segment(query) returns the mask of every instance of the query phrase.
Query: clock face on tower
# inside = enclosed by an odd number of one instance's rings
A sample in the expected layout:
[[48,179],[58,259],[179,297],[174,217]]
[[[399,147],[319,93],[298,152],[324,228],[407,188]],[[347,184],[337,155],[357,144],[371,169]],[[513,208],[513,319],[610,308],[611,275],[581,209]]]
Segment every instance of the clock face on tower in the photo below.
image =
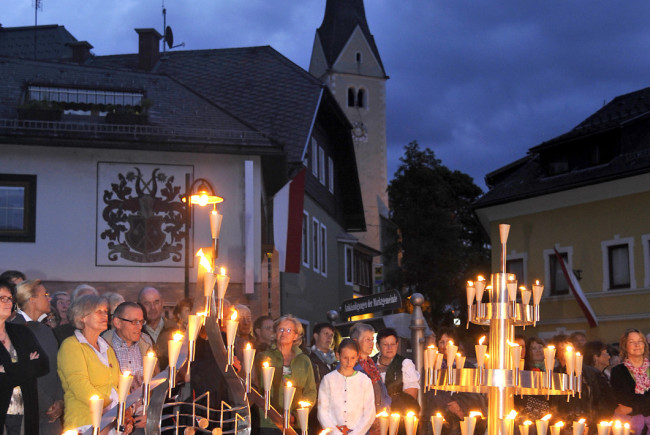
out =
[[364,122],[353,122],[353,124],[352,135],[355,142],[367,142],[368,137],[367,135],[368,131],[366,127],[363,123]]

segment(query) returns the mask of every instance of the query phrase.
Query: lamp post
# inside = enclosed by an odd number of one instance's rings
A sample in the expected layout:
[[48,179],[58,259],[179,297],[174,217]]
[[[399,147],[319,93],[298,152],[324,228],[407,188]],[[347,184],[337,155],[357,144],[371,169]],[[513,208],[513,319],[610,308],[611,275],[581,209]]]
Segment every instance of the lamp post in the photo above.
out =
[[[197,178],[194,182],[190,183],[190,174],[186,174],[185,179],[185,185],[189,187],[181,199],[185,206],[186,229],[185,238],[185,252],[184,275],[184,297],[189,298],[190,243],[190,232],[192,224],[192,205],[196,205],[205,206],[209,204],[213,204],[213,209],[212,213],[219,217],[218,220],[220,228],[220,217],[216,210],[216,204],[220,203],[224,201],[222,197],[216,195],[213,187],[205,178]],[[215,261],[218,254],[218,248],[219,228],[217,228],[216,235],[213,230],[212,237],[214,241],[214,247],[215,251],[213,261]]]

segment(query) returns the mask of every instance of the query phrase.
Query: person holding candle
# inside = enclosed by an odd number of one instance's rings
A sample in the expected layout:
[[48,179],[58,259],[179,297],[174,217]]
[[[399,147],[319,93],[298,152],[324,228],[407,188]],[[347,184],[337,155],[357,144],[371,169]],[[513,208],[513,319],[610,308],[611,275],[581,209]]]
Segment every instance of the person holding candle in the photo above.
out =
[[629,422],[635,434],[641,434],[644,426],[650,428],[650,365],[648,345],[644,335],[638,329],[630,328],[625,331],[620,340],[620,349],[623,362],[611,369],[611,385],[618,405],[615,411],[615,418]]
[[16,298],[14,284],[8,280],[0,280],[0,431],[6,430],[7,435],[20,435],[22,426],[24,435],[38,435],[39,428],[37,377],[44,375],[48,372],[48,359],[31,330],[24,325],[6,322],[12,315]]
[[[76,329],[73,335],[64,340],[58,352],[58,372],[64,391],[64,430],[89,427],[91,423],[91,416],[88,411],[88,401],[90,397],[96,395],[104,401],[104,410],[116,406],[118,401],[118,385],[120,374],[119,362],[113,350],[100,334],[107,329],[108,317],[108,303],[105,298],[90,294],[75,299],[69,309],[69,317]],[[129,433],[133,428],[133,424],[130,420],[125,427]]]
[[[284,387],[289,380],[296,392],[290,405],[291,410],[295,409],[298,402],[303,401],[315,404],[317,392],[312,365],[308,356],[302,352],[299,346],[303,337],[303,325],[293,316],[288,314],[281,317],[275,321],[275,327],[276,341],[262,354],[261,361],[265,361],[275,368],[271,391],[271,402],[274,408],[280,412],[284,410]],[[270,419],[264,417],[264,410],[260,408],[260,434],[278,434],[280,431]],[[264,380],[260,378],[260,386]],[[258,367],[258,374],[262,369]]]
[[60,380],[57,373],[57,354],[59,346],[52,328],[36,320],[51,310],[48,293],[40,280],[28,280],[20,283],[16,288],[16,294],[17,304],[23,314],[15,317],[12,322],[25,324],[34,334],[49,362],[49,373],[37,379],[39,414],[39,433],[43,435],[60,435],[62,428],[61,417],[63,413],[63,392]]
[[358,372],[354,368],[359,356],[359,346],[353,339],[347,338],[340,343],[338,350],[338,355],[340,362],[338,369],[324,376],[320,385],[318,396],[318,419],[322,426],[330,429],[332,434],[346,434],[350,431],[354,434],[366,434],[375,420],[376,411],[372,383],[367,376]]
[[[329,373],[336,369],[338,362],[337,354],[333,350],[333,345],[336,331],[333,325],[329,323],[319,323],[314,326],[312,336],[312,346],[309,348],[308,355],[312,363],[317,390],[319,389],[322,378]],[[317,414],[318,410],[318,406],[312,406],[310,413],[310,421],[315,422],[311,424],[310,433],[319,433],[323,429],[318,423]]]
[[[591,415],[592,409],[591,404],[593,399],[591,396],[592,391],[587,383],[587,378],[583,372],[582,381],[582,393],[579,395],[576,391],[575,395],[567,402],[566,396],[551,396],[550,401],[554,418],[564,421],[577,421],[581,418],[585,417],[592,421],[593,419]],[[575,376],[576,351],[566,334],[558,334],[551,340],[554,344],[556,349],[555,357],[556,361],[554,372],[567,374],[571,373]],[[574,384],[576,389],[578,386]]]

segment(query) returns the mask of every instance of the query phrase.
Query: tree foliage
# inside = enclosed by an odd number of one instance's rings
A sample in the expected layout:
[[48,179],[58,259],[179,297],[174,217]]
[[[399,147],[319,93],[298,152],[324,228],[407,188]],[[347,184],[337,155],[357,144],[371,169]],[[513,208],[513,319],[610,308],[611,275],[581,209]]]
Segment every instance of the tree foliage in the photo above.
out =
[[479,270],[487,270],[489,266],[489,241],[472,210],[472,203],[483,193],[470,176],[457,170],[452,171],[441,163],[430,149],[421,150],[415,140],[405,147],[405,155],[400,158],[401,164],[390,183],[388,191],[392,219],[401,234],[393,250],[401,253],[401,267],[397,275],[387,277],[389,284],[404,289],[407,294],[421,292],[430,302],[430,314],[435,325],[441,323],[445,307],[451,304],[464,307],[464,296],[465,281]]

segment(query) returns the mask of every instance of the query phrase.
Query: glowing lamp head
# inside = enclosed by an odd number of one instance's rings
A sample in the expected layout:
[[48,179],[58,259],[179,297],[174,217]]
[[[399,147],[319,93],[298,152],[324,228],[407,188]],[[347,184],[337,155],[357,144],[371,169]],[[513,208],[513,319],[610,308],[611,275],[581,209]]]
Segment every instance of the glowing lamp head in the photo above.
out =
[[486,338],[486,336],[482,336],[479,340],[479,345],[483,345],[484,342]]

